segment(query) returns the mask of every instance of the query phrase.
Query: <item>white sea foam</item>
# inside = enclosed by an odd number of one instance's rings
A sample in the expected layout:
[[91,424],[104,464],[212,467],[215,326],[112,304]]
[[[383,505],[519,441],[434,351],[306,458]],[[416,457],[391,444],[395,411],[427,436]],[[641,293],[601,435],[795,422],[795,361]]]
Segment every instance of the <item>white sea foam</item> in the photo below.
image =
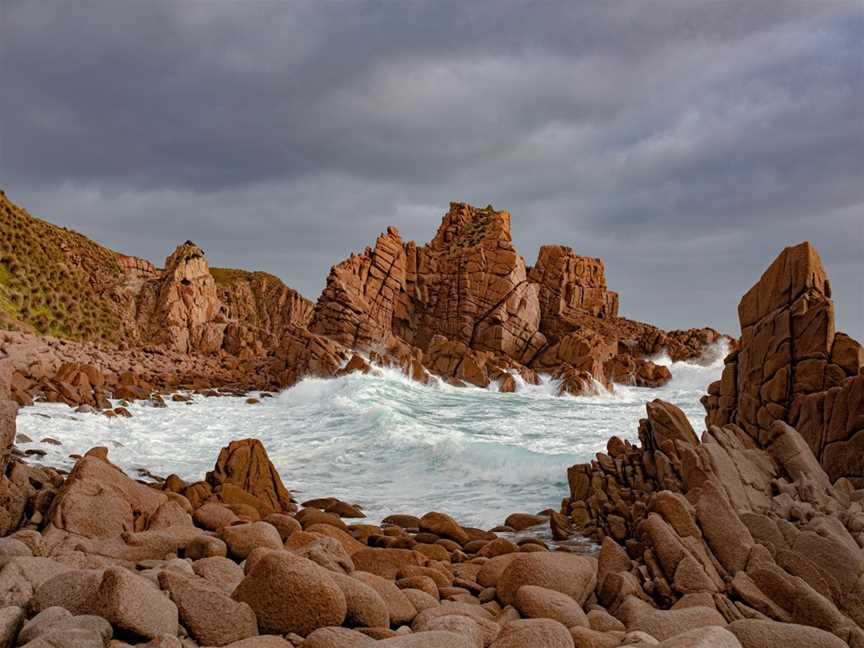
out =
[[[20,411],[18,430],[34,440],[20,445],[24,449],[38,447],[46,451],[45,464],[71,466],[70,455],[100,444],[110,447],[110,458],[132,474],[140,467],[164,475],[174,472],[189,480],[200,479],[213,465],[219,449],[234,438],[260,437],[288,487],[302,499],[330,494],[360,504],[373,521],[393,512],[416,513],[439,509],[452,514],[464,523],[488,527],[502,522],[507,513],[556,508],[567,494],[566,467],[593,457],[613,434],[633,440],[646,402],[659,397],[681,406],[699,432],[703,429],[703,411],[699,401],[709,382],[720,377],[724,352],[719,348],[709,363],[669,362],[674,379],[659,390],[616,385],[615,393],[573,398],[555,396],[556,385],[550,378],[537,386],[520,383],[517,393],[501,394],[496,389],[458,388],[439,381],[430,386],[419,385],[393,369],[376,369],[368,375],[356,374],[328,380],[310,378],[257,405],[247,405],[244,398],[207,398],[196,395],[191,404],[169,402],[164,410],[140,403],[131,404],[132,419],[76,414],[62,404],[38,404]],[[40,443],[45,436],[60,440],[61,446]]]

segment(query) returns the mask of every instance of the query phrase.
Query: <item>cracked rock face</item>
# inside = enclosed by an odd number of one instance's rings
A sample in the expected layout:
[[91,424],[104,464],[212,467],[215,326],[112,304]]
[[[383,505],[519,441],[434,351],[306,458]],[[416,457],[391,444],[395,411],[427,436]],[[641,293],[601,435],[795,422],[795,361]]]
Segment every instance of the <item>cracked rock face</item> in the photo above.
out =
[[680,409],[658,400],[647,405],[647,418],[640,422],[638,446],[614,437],[594,461],[569,468],[570,498],[563,507],[574,525],[603,542],[599,557],[597,597],[600,603],[632,629],[647,629],[657,639],[689,609],[713,608],[745,646],[767,645],[766,638],[795,637],[801,645],[861,645],[864,641],[862,595],[864,579],[864,498],[861,444],[864,415],[860,344],[835,331],[830,287],[818,254],[808,242],[785,249],[742,300],[739,309],[742,333],[737,350],[728,356],[722,380],[712,384],[703,402],[707,408],[706,430],[699,439]]
[[[594,381],[610,386],[604,366],[617,355],[619,330],[611,323],[601,332],[591,328],[600,321],[617,318],[618,296],[606,288],[604,265],[601,259],[579,256],[565,246],[543,246],[536,266],[529,270],[512,243],[509,212],[452,202],[433,240],[422,246],[402,241],[394,227],[379,237],[374,246],[334,266],[316,306],[309,332],[347,347],[390,357],[412,375],[416,373],[417,357],[428,370],[456,383],[465,382],[485,387],[493,380],[505,380],[513,369],[533,380],[531,369],[585,373],[589,379],[573,382],[572,393],[594,388]],[[649,382],[638,375],[641,365],[621,359],[613,375],[625,382]],[[288,344],[309,346],[308,341],[297,340]],[[664,377],[657,375],[654,383],[661,383]]]
[[210,273],[206,258],[202,249],[190,241],[180,245],[166,260],[165,269],[159,279],[145,284],[138,298],[138,318],[143,328],[149,332],[148,338],[180,353],[214,353],[221,349],[227,324],[224,307],[218,296],[215,281]]
[[741,333],[738,351],[727,357],[722,379],[709,387],[709,395],[702,400],[708,412],[706,421],[710,425],[737,424],[756,440],[762,438],[775,420],[782,420],[798,430],[822,464],[832,482],[841,477],[855,478],[860,484],[864,479],[864,377],[860,373],[864,355],[860,344],[844,334],[835,332],[834,311],[829,282],[817,250],[807,242],[784,250],[738,304]]

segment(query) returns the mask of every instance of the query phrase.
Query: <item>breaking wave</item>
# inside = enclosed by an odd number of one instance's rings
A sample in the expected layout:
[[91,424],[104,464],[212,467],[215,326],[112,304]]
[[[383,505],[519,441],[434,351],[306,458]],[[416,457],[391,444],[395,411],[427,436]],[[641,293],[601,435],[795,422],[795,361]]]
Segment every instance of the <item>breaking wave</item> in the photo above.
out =
[[[361,505],[372,521],[394,512],[421,514],[429,510],[446,511],[464,523],[487,527],[501,523],[510,512],[556,508],[567,494],[566,467],[592,458],[613,434],[633,440],[646,402],[660,397],[682,407],[697,430],[703,429],[703,410],[699,400],[710,382],[720,377],[724,348],[717,348],[705,363],[657,361],[670,366],[674,378],[659,390],[617,385],[614,393],[573,398],[555,396],[557,385],[549,378],[538,386],[520,384],[517,393],[501,394],[496,388],[458,388],[439,381],[427,386],[411,381],[396,370],[376,368],[367,375],[353,374],[333,379],[307,378],[292,388],[252,406],[239,397],[209,398],[195,396],[190,404],[170,402],[164,410],[141,403],[131,404],[132,418],[109,419],[91,414],[76,414],[63,404],[38,404],[20,411],[17,429],[34,441],[18,445],[23,449],[37,448],[46,452],[45,464],[71,466],[70,454],[79,454],[96,445],[109,446],[111,459],[132,474],[142,468],[164,476],[172,472],[194,481],[211,469],[220,448],[233,438],[260,437],[288,487],[302,500],[329,494]],[[45,438],[57,439],[61,445],[40,441]]]

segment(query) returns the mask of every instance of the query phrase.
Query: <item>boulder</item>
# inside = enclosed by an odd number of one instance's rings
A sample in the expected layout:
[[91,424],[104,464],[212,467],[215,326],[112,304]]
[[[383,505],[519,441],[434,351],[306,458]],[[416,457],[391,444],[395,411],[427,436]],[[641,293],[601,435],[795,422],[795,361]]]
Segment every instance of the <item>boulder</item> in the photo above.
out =
[[461,545],[467,543],[469,539],[468,535],[455,519],[448,515],[437,512],[429,512],[420,518],[420,530],[436,534],[441,537],[448,538],[455,541]]
[[658,643],[661,648],[743,648],[735,636],[729,630],[716,626],[708,626],[687,631]]
[[558,622],[550,619],[523,619],[510,622],[503,627],[497,639],[491,644],[491,648],[532,648],[542,646],[546,648],[574,648],[574,642],[572,636],[565,626]]
[[91,451],[85,456],[78,460],[54,500],[49,515],[49,520],[53,526],[64,531],[89,538],[107,538],[119,536],[125,532],[143,531],[149,528],[150,519],[168,499],[166,495],[131,479],[107,460],[107,453]]
[[375,640],[360,632],[346,628],[338,627],[326,627],[314,631],[300,644],[301,648],[361,648],[365,646],[369,646],[376,643]]
[[483,630],[476,621],[468,617],[459,615],[440,615],[442,616],[433,617],[426,619],[415,627],[415,632],[440,631],[451,632],[469,640],[476,648],[484,648],[484,634]]
[[211,583],[220,587],[225,591],[230,594],[243,579],[245,575],[242,568],[236,563],[231,560],[224,557],[214,556],[197,560],[192,563],[192,567],[195,574]]
[[455,633],[446,631],[428,631],[384,639],[377,642],[380,648],[475,648],[471,639]]
[[597,563],[595,559],[563,552],[553,553],[531,553],[518,560],[514,560],[503,572],[495,585],[499,601],[504,605],[514,604],[517,590],[524,585],[534,585],[566,594],[582,605],[593,591],[596,584]]
[[25,624],[18,637],[18,645],[42,645],[46,646],[85,645],[102,646],[113,638],[113,630],[110,624],[103,618],[91,615],[84,615],[74,616],[64,608],[54,607],[42,611]]
[[175,604],[149,581],[125,569],[113,567],[102,571],[94,570],[72,571],[61,574],[42,583],[35,592],[34,605],[39,611],[54,606],[64,607],[74,614],[90,614],[103,617],[117,630],[145,639],[151,639],[163,634],[176,635],[178,627],[178,610]]
[[342,624],[347,614],[347,604],[344,594],[327,572],[305,558],[288,553],[275,551],[262,557],[238,586],[231,597],[236,600],[248,604],[254,611],[258,621],[259,632],[285,634],[292,632],[305,636],[318,628]]
[[660,610],[635,597],[629,597],[619,608],[616,613],[617,617],[625,624],[628,631],[641,631],[661,641],[671,638],[688,630],[710,626],[726,626],[726,621],[715,609],[697,606],[671,610]]
[[392,581],[370,573],[355,570],[350,576],[374,590],[384,602],[387,608],[391,625],[397,626],[411,623],[418,612],[405,595]]
[[810,648],[843,648],[847,643],[832,634],[817,628],[790,623],[782,623],[765,619],[742,619],[729,624],[728,629],[737,639],[743,648],[788,648],[792,646],[806,646]]
[[290,512],[296,509],[291,495],[284,486],[278,473],[270,460],[262,443],[254,438],[232,442],[220,451],[214,470],[207,473],[207,482],[211,485],[216,496],[224,503],[229,505],[239,503],[251,505],[258,511],[261,517],[276,513]]
[[375,574],[394,581],[406,568],[423,566],[426,562],[425,557],[418,553],[407,549],[373,548],[369,547],[356,552],[351,556],[355,569]]
[[330,576],[342,592],[345,598],[347,606],[347,611],[344,624],[350,627],[390,627],[390,617],[388,605],[376,589],[360,579],[338,573],[331,573]]
[[554,619],[569,628],[575,626],[589,627],[589,621],[581,606],[571,596],[552,590],[532,585],[522,585],[516,592],[513,604],[524,617]]
[[202,578],[185,576],[171,570],[163,570],[159,575],[159,586],[168,593],[177,607],[180,621],[190,634],[199,644],[209,646],[221,646],[257,635],[258,631],[256,616],[248,604],[232,600],[224,590]]
[[26,617],[23,609],[16,606],[7,606],[0,609],[0,648],[11,648],[15,645],[19,632],[24,624]]
[[248,524],[243,524],[226,527],[222,530],[221,539],[225,542],[232,557],[242,561],[256,548],[282,549],[283,545],[280,534],[276,528],[267,522],[255,522]]
[[193,515],[193,519],[197,525],[211,531],[221,531],[222,529],[238,522],[239,518],[232,510],[225,506],[216,502],[206,502],[196,509]]
[[42,584],[56,576],[72,571],[71,567],[45,557],[32,557],[22,556],[9,558],[0,571],[0,607],[14,606],[25,607],[29,605],[34,593]]

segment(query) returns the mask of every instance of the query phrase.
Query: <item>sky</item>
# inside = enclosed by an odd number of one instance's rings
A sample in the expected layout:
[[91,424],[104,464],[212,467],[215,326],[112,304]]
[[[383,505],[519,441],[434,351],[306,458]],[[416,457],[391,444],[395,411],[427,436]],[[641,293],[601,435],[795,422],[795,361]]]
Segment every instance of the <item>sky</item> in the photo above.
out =
[[36,216],[73,228],[115,249],[161,263],[177,244],[190,238],[204,248],[212,266],[266,270],[315,300],[331,265],[372,243],[389,224],[397,226],[405,239],[427,242],[452,200],[511,211],[514,242],[530,266],[542,244],[558,243],[606,261],[608,285],[621,294],[621,314],[669,328],[709,325],[737,334],[737,302],[784,246],[810,240],[818,247],[831,279],[839,328],[864,340],[864,4],[858,0],[617,0],[613,2],[433,1],[97,0],[0,0],[0,188]]

